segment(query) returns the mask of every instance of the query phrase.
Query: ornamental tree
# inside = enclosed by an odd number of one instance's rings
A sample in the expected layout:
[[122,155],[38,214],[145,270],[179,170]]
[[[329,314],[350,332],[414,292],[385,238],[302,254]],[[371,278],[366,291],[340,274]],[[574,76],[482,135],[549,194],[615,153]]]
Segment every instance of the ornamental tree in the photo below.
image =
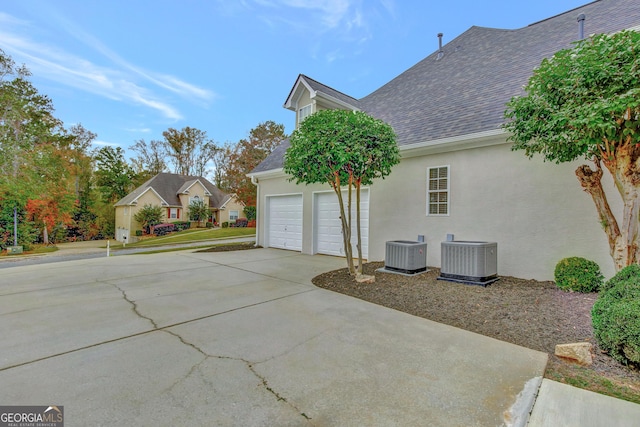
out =
[[[583,159],[591,163],[579,166],[575,172],[580,184],[593,199],[602,225],[607,236],[616,272],[625,266],[640,262],[639,236],[640,186],[640,32],[624,31],[612,35],[602,34],[577,42],[573,48],[560,51],[550,58],[542,61],[525,87],[526,95],[511,98],[504,116],[509,120],[503,127],[511,133],[512,150],[524,150],[528,158],[540,153],[546,161],[560,163]],[[610,173],[623,203],[623,211],[616,217],[611,209],[601,182],[603,167]]]
[[160,223],[164,214],[164,210],[161,206],[157,205],[146,204],[139,210],[138,210],[134,216],[135,221],[139,222],[144,229],[150,234],[150,227]]
[[198,222],[198,227],[200,227],[201,221],[207,219],[211,214],[209,206],[205,203],[203,199],[198,198],[194,200],[189,204],[188,211],[188,215],[190,220]]
[[[321,110],[306,118],[294,132],[290,139],[291,147],[286,151],[283,169],[298,183],[310,184],[317,183],[328,183],[337,195],[340,209],[340,215],[345,253],[350,274],[355,275],[356,271],[353,264],[353,253],[351,244],[352,226],[352,189],[356,189],[356,215],[358,262],[357,273],[362,273],[362,255],[360,223],[360,191],[362,185],[371,185],[376,178],[384,178],[390,174],[392,167],[400,161],[398,148],[395,142],[395,134],[391,126],[360,111],[332,110]],[[346,211],[342,193],[345,185],[348,197]]]

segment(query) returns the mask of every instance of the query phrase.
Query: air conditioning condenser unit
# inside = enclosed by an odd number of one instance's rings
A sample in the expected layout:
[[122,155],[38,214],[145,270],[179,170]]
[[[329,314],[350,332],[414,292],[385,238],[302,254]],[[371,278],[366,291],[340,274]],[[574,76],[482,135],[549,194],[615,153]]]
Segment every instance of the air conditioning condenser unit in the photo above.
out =
[[387,241],[385,251],[385,270],[409,274],[415,274],[423,272],[427,270],[426,262],[427,248],[427,243],[413,241],[398,240],[394,241]]
[[497,242],[469,241],[446,241],[441,243],[441,271],[438,279],[485,286],[498,280],[497,271]]

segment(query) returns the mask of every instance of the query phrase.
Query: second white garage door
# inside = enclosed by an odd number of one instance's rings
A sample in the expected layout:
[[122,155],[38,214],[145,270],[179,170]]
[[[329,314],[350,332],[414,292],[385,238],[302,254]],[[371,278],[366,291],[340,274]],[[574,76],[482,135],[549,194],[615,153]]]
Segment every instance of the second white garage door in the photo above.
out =
[[[337,196],[334,192],[315,193],[314,208],[314,244],[316,253],[340,256],[344,256],[344,246],[342,236],[342,229],[340,217],[340,211]],[[363,257],[367,259],[368,253],[369,206],[369,194],[368,190],[361,190],[361,229]],[[356,209],[355,204],[355,193],[352,202],[352,221],[353,227],[351,240],[352,244],[354,257],[357,257]],[[344,201],[346,206],[347,200],[346,193],[343,193]]]
[[281,196],[271,196],[267,197],[267,224],[268,246],[276,248],[300,251],[302,250],[302,219],[303,215],[302,206],[302,195],[285,195]]

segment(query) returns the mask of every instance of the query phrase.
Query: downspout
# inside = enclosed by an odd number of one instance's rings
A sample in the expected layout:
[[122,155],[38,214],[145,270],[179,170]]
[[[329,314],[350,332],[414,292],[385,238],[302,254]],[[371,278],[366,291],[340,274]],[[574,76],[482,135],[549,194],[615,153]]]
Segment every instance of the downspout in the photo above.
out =
[[260,188],[258,180],[254,175],[251,175],[251,183],[257,187],[256,200],[256,237],[255,246],[259,246],[259,239],[260,233],[259,235],[260,225],[258,207],[262,205],[259,203],[260,199]]

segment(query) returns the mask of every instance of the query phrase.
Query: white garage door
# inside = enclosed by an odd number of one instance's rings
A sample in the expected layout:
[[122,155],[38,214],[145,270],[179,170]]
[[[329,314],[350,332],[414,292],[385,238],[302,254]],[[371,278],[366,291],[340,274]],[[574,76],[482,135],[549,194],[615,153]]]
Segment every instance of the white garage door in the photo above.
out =
[[116,230],[116,241],[128,243],[132,243],[129,240],[129,229],[119,228],[117,229]]
[[[315,223],[314,232],[315,252],[317,253],[340,256],[344,256],[344,246],[342,236],[342,227],[340,217],[340,210],[337,195],[333,192],[315,193]],[[369,194],[368,190],[361,190],[361,232],[363,257],[366,258],[368,254],[369,205]],[[354,257],[357,257],[356,209],[355,196],[354,192],[352,203],[352,222],[353,226],[351,240]],[[347,193],[343,192],[344,203],[347,204]]]
[[268,197],[268,210],[267,214],[268,220],[268,246],[271,247],[298,251],[302,251],[302,195],[286,195],[284,196],[272,196]]

